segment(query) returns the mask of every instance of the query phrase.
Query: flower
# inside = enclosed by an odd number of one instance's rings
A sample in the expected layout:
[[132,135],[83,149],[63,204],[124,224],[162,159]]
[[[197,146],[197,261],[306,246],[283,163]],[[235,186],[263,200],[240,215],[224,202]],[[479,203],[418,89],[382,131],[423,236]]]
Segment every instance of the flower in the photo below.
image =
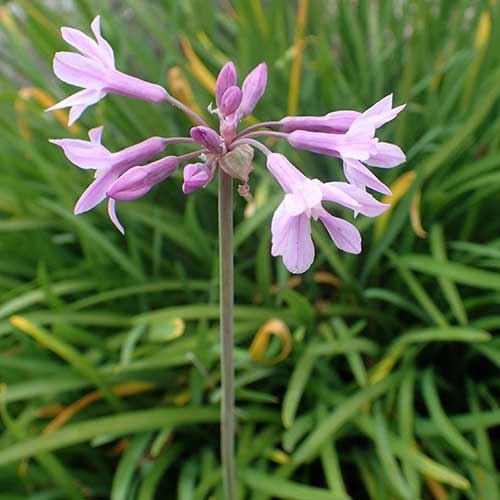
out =
[[[327,211],[326,202],[352,210],[355,216],[361,214],[375,218],[390,206],[376,200],[366,189],[389,195],[390,189],[376,177],[368,167],[392,168],[405,161],[405,155],[397,145],[380,141],[375,131],[393,119],[404,109],[404,105],[393,108],[392,94],[385,97],[362,113],[354,110],[333,111],[323,116],[290,116],[277,121],[257,123],[237,133],[239,123],[252,113],[265,91],[267,83],[267,65],[261,62],[245,78],[240,89],[235,64],[230,61],[223,66],[216,80],[215,93],[216,109],[211,111],[219,117],[219,132],[212,128],[194,111],[173,97],[162,87],[122,73],[115,68],[113,51],[100,32],[100,17],[96,16],[91,25],[95,40],[75,29],[62,28],[63,38],[81,53],[57,52],[54,61],[54,71],[61,80],[84,89],[49,109],[70,107],[70,125],[80,116],[86,108],[111,92],[152,102],[168,102],[184,112],[198,125],[191,128],[188,137],[163,138],[154,136],[114,154],[101,144],[102,127],[90,130],[90,141],[67,139],[50,141],[62,148],[68,159],[81,168],[96,170],[95,179],[82,194],[75,207],[75,214],[86,212],[108,197],[108,214],[115,225],[123,234],[124,230],[116,214],[116,201],[132,201],[144,196],[157,184],[165,180],[184,162],[182,191],[187,194],[206,186],[213,179],[216,168],[240,182],[238,192],[245,198],[249,197],[250,174],[253,170],[254,148],[267,156],[266,166],[284,190],[285,196],[272,217],[272,256],[282,256],[285,265],[292,273],[302,273],[312,265],[315,251],[311,235],[311,219],[321,221],[336,246],[341,250],[355,254],[361,252],[361,235],[353,224]],[[306,177],[282,154],[274,153],[255,138],[265,136],[287,140],[292,147],[342,159],[344,174],[348,182],[324,182]],[[198,150],[178,156],[171,155],[149,162],[170,144],[200,145]]]
[[242,88],[242,97],[241,102],[238,108],[238,117],[240,121],[251,113],[260,99],[263,95],[265,91],[267,83],[267,66],[265,63],[261,63],[248,74],[243,83]]
[[201,126],[191,128],[190,133],[193,140],[197,143],[204,146],[211,151],[216,154],[221,154],[223,151],[223,141],[221,137],[212,129],[208,127]]
[[[402,150],[396,145],[379,141],[375,136],[375,130],[393,119],[404,109],[404,105],[392,108],[392,94],[385,97],[363,113],[355,114],[357,112],[341,111],[342,115],[337,115],[339,121],[333,116],[335,112],[323,117],[288,117],[280,121],[285,130],[292,130],[287,137],[289,143],[294,147],[318,153],[341,158],[343,162],[344,174],[349,182],[363,189],[367,187],[388,195],[392,194],[390,189],[384,184],[368,169],[360,162],[364,162],[370,166],[385,168],[392,168],[404,162],[406,158]],[[345,133],[328,133],[328,129],[340,131],[343,127],[348,127]],[[298,129],[299,125],[307,129]]]
[[54,72],[60,80],[85,89],[76,93],[47,109],[49,111],[66,107],[70,107],[69,122],[70,126],[80,117],[87,107],[96,103],[106,96],[108,92],[152,102],[160,102],[167,100],[168,94],[166,90],[159,85],[144,81],[116,70],[113,50],[107,41],[101,36],[100,25],[100,16],[97,16],[90,25],[96,41],[80,31],[72,28],[62,27],[61,32],[64,40],[78,50],[80,54],[69,52],[59,52],[55,54],[53,66]]
[[176,156],[168,156],[143,166],[137,166],[128,170],[115,181],[108,189],[106,193],[108,197],[112,198],[118,201],[131,201],[142,197],[146,194],[157,184],[163,181],[176,170],[180,162],[180,158]]
[[311,266],[315,253],[311,235],[310,218],[321,221],[335,244],[339,249],[356,254],[361,252],[361,235],[353,224],[330,214],[321,203],[326,201],[335,203],[372,217],[382,213],[390,206],[379,202],[366,192],[354,186],[340,182],[323,183],[317,179],[310,179],[306,177],[281,154],[272,153],[267,156],[267,166],[286,193],[284,199],[275,211],[272,221],[272,245],[271,252],[273,256],[282,256],[285,265],[291,273],[303,273]]
[[146,161],[156,156],[164,150],[169,141],[160,137],[152,137],[113,154],[101,144],[103,126],[89,130],[90,141],[75,139],[62,139],[49,141],[62,148],[67,158],[77,166],[83,169],[96,169],[95,179],[79,198],[74,209],[75,214],[83,213],[92,209],[106,198],[108,189],[117,179],[129,169]]
[[186,194],[192,193],[194,191],[202,187],[206,186],[211,179],[213,174],[211,171],[210,166],[206,163],[196,163],[192,164],[187,164],[184,168],[183,173],[183,177],[184,181],[182,187],[183,192]]
[[221,68],[216,83],[216,103],[218,108],[220,105],[221,99],[227,89],[231,87],[236,85],[237,81],[237,72],[234,64],[231,60]]

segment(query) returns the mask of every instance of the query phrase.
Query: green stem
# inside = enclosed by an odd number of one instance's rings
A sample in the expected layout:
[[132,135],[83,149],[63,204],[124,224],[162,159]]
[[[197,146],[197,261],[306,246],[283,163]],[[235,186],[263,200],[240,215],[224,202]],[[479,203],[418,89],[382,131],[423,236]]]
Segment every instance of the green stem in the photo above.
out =
[[233,354],[233,305],[234,297],[233,248],[233,206],[232,189],[233,185],[232,178],[221,169],[219,169],[219,257],[220,279],[220,324],[221,346],[221,375],[222,393],[221,416],[221,454],[223,473],[224,496],[225,500],[235,500],[235,475],[234,442],[235,423],[234,418],[234,377]]

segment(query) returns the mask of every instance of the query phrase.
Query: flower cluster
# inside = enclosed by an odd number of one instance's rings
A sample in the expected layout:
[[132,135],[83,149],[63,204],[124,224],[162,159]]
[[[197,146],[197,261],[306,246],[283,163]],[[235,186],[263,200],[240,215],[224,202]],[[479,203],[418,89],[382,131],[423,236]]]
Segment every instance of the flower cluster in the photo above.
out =
[[[405,155],[397,145],[379,141],[375,134],[378,128],[396,117],[405,106],[392,107],[392,94],[384,98],[363,113],[355,111],[336,111],[323,116],[306,116],[286,117],[278,121],[258,123],[238,132],[239,123],[251,113],[264,93],[267,82],[267,66],[263,62],[247,75],[240,88],[235,65],[229,61],[220,71],[216,84],[216,109],[209,108],[219,119],[219,130],[212,129],[201,117],[174,98],[162,87],[125,74],[115,68],[113,49],[101,35],[99,15],[90,25],[96,40],[75,29],[62,28],[62,37],[80,53],[60,52],[54,56],[54,73],[63,81],[84,89],[53,106],[50,110],[70,107],[69,124],[75,123],[87,107],[100,101],[108,92],[156,103],[168,103],[182,110],[199,124],[190,130],[189,137],[153,137],[117,152],[110,152],[101,142],[103,126],[89,131],[89,140],[63,139],[50,141],[62,148],[68,159],[80,168],[95,170],[95,178],[79,199],[75,208],[76,215],[90,210],[107,198],[110,218],[120,231],[125,232],[115,212],[116,201],[128,201],[140,198],[169,176],[184,162],[182,190],[187,194],[206,186],[213,178],[217,166],[241,182],[239,190],[242,195],[248,194],[248,183],[255,148],[265,155],[267,167],[284,191],[284,197],[272,219],[272,256],[282,256],[285,266],[293,273],[302,273],[310,267],[314,258],[314,247],[311,236],[310,218],[321,221],[337,247],[346,252],[357,253],[361,252],[361,235],[353,224],[330,213],[324,205],[328,203],[347,208],[358,214],[374,217],[384,212],[389,206],[380,202],[367,192],[367,188],[390,196],[390,189],[367,167],[392,168],[405,161]],[[342,159],[346,182],[328,182],[307,178],[283,155],[272,152],[259,140],[260,136],[286,140],[292,147]],[[164,156],[154,161],[169,145],[181,143],[198,147],[195,151],[179,156]]]

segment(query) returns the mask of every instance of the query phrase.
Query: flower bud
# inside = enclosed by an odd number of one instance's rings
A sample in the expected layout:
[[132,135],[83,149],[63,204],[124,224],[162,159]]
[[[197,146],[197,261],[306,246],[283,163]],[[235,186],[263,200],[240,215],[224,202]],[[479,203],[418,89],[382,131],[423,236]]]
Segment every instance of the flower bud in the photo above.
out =
[[109,197],[119,201],[130,201],[140,198],[150,191],[152,187],[161,182],[174,172],[179,164],[179,159],[175,156],[168,156],[144,166],[133,167],[118,178],[108,189],[107,194]]
[[255,107],[257,103],[264,93],[267,83],[267,65],[264,63],[260,63],[255,69],[250,72],[243,82],[242,91],[242,100],[238,110],[239,119],[243,119],[251,113]]
[[216,83],[216,101],[217,107],[219,107],[223,95],[228,88],[236,85],[237,81],[237,74],[234,62],[230,61],[225,64],[219,73]]
[[219,155],[223,150],[222,145],[222,141],[219,135],[212,129],[208,127],[202,126],[199,126],[191,128],[190,133],[191,136],[194,141],[204,146],[211,151]]
[[193,164],[188,164],[184,167],[183,174],[184,181],[183,184],[182,189],[185,194],[188,194],[206,185],[210,181],[211,175],[209,167],[203,163],[197,163]]
[[240,104],[242,99],[242,92],[240,88],[236,86],[230,86],[224,93],[221,99],[219,110],[223,117],[227,117],[235,112]]

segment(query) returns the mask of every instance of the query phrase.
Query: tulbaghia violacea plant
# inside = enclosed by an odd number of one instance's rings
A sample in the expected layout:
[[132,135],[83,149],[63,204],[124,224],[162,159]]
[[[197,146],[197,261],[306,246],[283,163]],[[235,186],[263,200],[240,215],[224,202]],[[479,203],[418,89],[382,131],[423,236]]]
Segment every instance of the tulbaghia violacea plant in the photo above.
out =
[[[364,112],[345,110],[331,112],[323,116],[294,116],[256,124],[239,131],[239,124],[252,112],[265,91],[267,82],[267,66],[262,62],[250,72],[239,87],[236,66],[230,61],[221,69],[216,82],[215,109],[210,105],[209,110],[220,119],[218,130],[209,126],[200,116],[170,95],[162,86],[141,80],[116,70],[113,49],[101,35],[100,20],[98,15],[90,25],[96,40],[75,29],[62,27],[62,37],[80,53],[58,52],[54,59],[54,72],[62,81],[83,88],[49,109],[70,108],[69,125],[73,124],[87,108],[111,93],[155,103],[168,103],[182,110],[198,124],[189,131],[189,136],[168,138],[152,137],[117,152],[111,152],[101,143],[103,126],[89,130],[89,140],[61,139],[51,141],[62,148],[68,159],[80,168],[95,170],[95,178],[79,199],[75,207],[75,214],[86,212],[107,199],[110,218],[120,232],[124,232],[115,210],[116,201],[127,202],[144,196],[157,184],[163,181],[184,164],[182,191],[187,194],[204,187],[212,181],[217,169],[219,178],[219,222],[222,370],[223,401],[222,406],[222,457],[226,498],[234,498],[234,410],[232,348],[233,266],[232,231],[232,190],[233,178],[239,181],[238,191],[243,197],[249,194],[249,181],[255,149],[265,156],[267,168],[284,191],[283,199],[276,210],[271,223],[272,241],[271,252],[273,256],[281,256],[286,267],[291,273],[303,273],[312,265],[315,252],[311,234],[311,219],[321,222],[339,250],[356,254],[361,251],[361,236],[355,225],[333,213],[340,207],[350,209],[353,213],[375,218],[390,206],[376,200],[366,189],[390,196],[390,190],[368,167],[393,168],[405,161],[405,155],[397,145],[379,141],[376,135],[377,129],[393,119],[404,109],[404,105],[393,107],[392,95],[388,95]],[[285,140],[291,147],[342,159],[345,181],[309,179],[282,154],[273,152],[258,139],[267,137]],[[169,145],[182,143],[195,148],[182,156],[160,156]]]

